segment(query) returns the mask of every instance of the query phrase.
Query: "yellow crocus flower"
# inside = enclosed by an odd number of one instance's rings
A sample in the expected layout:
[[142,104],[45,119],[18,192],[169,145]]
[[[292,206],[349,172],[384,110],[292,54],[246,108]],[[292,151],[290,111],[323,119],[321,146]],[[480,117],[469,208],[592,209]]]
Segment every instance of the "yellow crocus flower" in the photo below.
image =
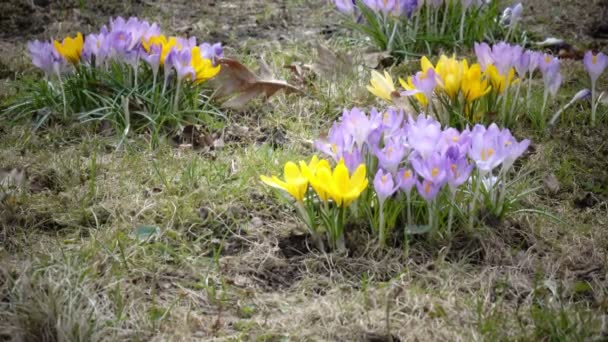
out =
[[442,80],[443,84],[441,85],[444,91],[450,98],[455,99],[458,95],[460,89],[462,78],[463,64],[457,60],[454,56],[449,58],[444,55],[442,55],[436,65],[435,70]]
[[329,197],[329,194],[325,183],[322,182],[318,176],[321,172],[327,172],[331,174],[331,168],[329,162],[324,159],[320,160],[315,155],[308,165],[303,161],[299,162],[302,173],[309,181],[313,189],[321,200],[324,202],[328,201]]
[[485,76],[489,79],[493,89],[499,94],[503,93],[508,85],[513,85],[519,81],[515,78],[515,72],[514,68],[511,68],[508,73],[508,82],[507,80],[507,76],[500,73],[497,68],[493,65],[488,65],[485,71]]
[[264,176],[260,176],[261,181],[272,187],[283,190],[290,194],[295,199],[300,202],[303,201],[308,185],[308,180],[301,172],[298,166],[292,162],[287,162],[284,167],[284,181],[275,176],[270,177]]
[[83,49],[84,41],[83,36],[79,31],[75,38],[67,37],[61,42],[54,40],[54,46],[58,53],[62,56],[67,60],[73,64],[78,64]]
[[318,176],[320,183],[325,185],[325,190],[338,206],[345,207],[349,206],[353,201],[357,199],[360,195],[368,186],[368,181],[366,177],[366,168],[364,164],[360,165],[350,177],[349,172],[342,159],[335,168],[331,174],[327,168],[322,168],[318,170]]
[[214,66],[212,61],[201,57],[200,48],[198,47],[193,47],[191,53],[192,51],[192,57],[191,64],[195,72],[195,83],[201,83],[206,81],[212,78],[218,74],[220,70],[220,65]]
[[372,70],[371,74],[372,76],[370,81],[371,85],[368,85],[367,88],[371,93],[378,97],[390,102],[392,101],[392,93],[396,91],[393,80],[389,73],[386,71],[384,71],[384,76],[375,70]]
[[155,45],[160,47],[161,51],[160,56],[160,64],[164,65],[166,58],[173,48],[178,48],[176,49],[181,50],[182,46],[178,42],[176,37],[170,37],[168,38],[164,35],[160,35],[158,36],[154,36],[150,37],[147,41],[142,41],[142,46],[146,52],[150,52],[150,48]]
[[433,65],[430,61],[426,56],[423,56],[421,59],[421,68],[424,73],[426,73],[428,69],[435,69]]
[[482,78],[481,68],[479,64],[475,63],[469,67],[467,62],[465,59],[462,64],[463,68],[463,73],[461,85],[461,90],[467,103],[470,103],[485,95],[490,92],[492,88],[488,84],[487,80],[483,79]]

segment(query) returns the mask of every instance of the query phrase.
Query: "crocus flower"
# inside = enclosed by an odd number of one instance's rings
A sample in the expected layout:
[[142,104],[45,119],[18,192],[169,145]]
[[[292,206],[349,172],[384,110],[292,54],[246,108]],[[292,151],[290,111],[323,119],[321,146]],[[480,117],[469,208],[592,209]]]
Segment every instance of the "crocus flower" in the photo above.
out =
[[447,178],[447,182],[452,193],[455,194],[458,187],[467,181],[473,169],[474,165],[467,162],[466,156],[462,156],[458,150],[458,147],[453,146],[446,152],[447,156],[448,165]]
[[199,46],[201,57],[204,59],[210,59],[213,63],[215,66],[219,59],[223,57],[223,48],[221,44],[221,43],[210,44],[208,43],[203,43]]
[[491,47],[486,43],[480,43],[474,42],[474,49],[477,59],[483,72],[486,70],[487,66],[491,65],[494,63],[492,51]]
[[339,11],[346,14],[351,14],[354,12],[355,8],[355,4],[354,0],[333,0],[334,3]]
[[481,125],[476,125],[471,133],[471,147],[469,151],[469,156],[475,163],[481,175],[489,174],[492,170],[503,162],[504,158],[502,147],[499,142],[500,129],[493,123],[488,129]]
[[373,182],[375,192],[381,205],[390,197],[395,193],[398,188],[398,184],[396,185],[390,172],[385,172],[381,169],[378,169]]
[[221,68],[220,65],[215,65],[212,59],[206,57],[197,45],[191,49],[191,66],[194,71],[194,80],[196,84],[201,83],[206,81],[216,76],[219,72]]
[[306,177],[313,189],[318,196],[321,201],[326,202],[329,200],[329,194],[326,189],[325,184],[322,183],[319,178],[318,175],[321,169],[325,169],[325,172],[331,173],[331,168],[329,163],[326,159],[319,160],[315,154],[312,158],[309,164],[307,164],[303,161],[299,161],[300,168],[304,177]]
[[441,187],[441,186],[427,180],[422,180],[424,181],[417,181],[416,184],[417,189],[419,194],[429,203],[433,201],[436,197]]
[[107,37],[108,39],[108,33],[106,28],[102,27],[100,34],[89,34],[85,37],[84,44],[82,52],[82,57],[89,63],[93,63],[93,59],[96,65],[101,65],[108,56],[109,55]]
[[355,144],[361,149],[367,141],[370,133],[382,123],[380,122],[373,123],[368,116],[363,111],[355,107],[350,110],[344,110],[342,118],[344,133],[352,136]]
[[368,91],[369,91],[376,96],[390,102],[392,101],[392,97],[396,90],[393,79],[387,71],[384,71],[384,76],[378,72],[372,69],[371,74],[372,76],[370,82],[372,84],[367,86]]
[[406,83],[403,79],[399,78],[399,82],[406,91],[400,95],[407,96],[413,95],[416,99],[423,107],[427,107],[434,91],[437,86],[437,75],[434,69],[429,68],[425,71],[417,72],[414,77],[410,76]]
[[499,136],[499,143],[502,148],[502,154],[504,155],[503,168],[505,171],[511,168],[515,160],[523,154],[530,144],[530,140],[525,139],[519,142],[512,136],[511,132],[507,129],[503,129]]
[[590,51],[587,51],[584,56],[583,61],[585,67],[593,83],[595,83],[600,76],[608,65],[608,56],[602,53],[594,54]]
[[462,78],[463,71],[462,62],[460,62],[454,57],[449,58],[443,54],[439,59],[435,67],[435,71],[439,76],[441,81],[440,85],[443,91],[452,99],[456,99],[460,90]]
[[406,153],[406,147],[401,143],[392,139],[389,139],[383,149],[376,148],[374,152],[378,160],[380,167],[385,169],[394,174],[396,173],[398,168]]
[[54,46],[58,53],[64,57],[67,60],[73,64],[78,64],[83,49],[84,43],[83,36],[79,31],[75,38],[67,37],[61,42],[54,40]]
[[41,42],[37,40],[32,42],[28,42],[27,46],[34,65],[42,70],[47,78],[53,75],[59,75],[67,66],[66,60],[64,59],[50,42]]
[[359,197],[362,192],[368,187],[368,181],[366,175],[366,169],[365,164],[359,165],[355,171],[350,175],[348,170],[343,161],[340,161],[331,174],[327,169],[323,168],[319,169],[318,176],[321,183],[325,185],[325,190],[333,201],[339,206],[346,207]]
[[467,63],[465,59],[462,64],[463,68],[461,90],[467,103],[470,103],[476,100],[490,92],[492,88],[491,87],[486,80],[482,78],[481,68],[479,64],[473,64],[470,68]]
[[435,152],[425,159],[418,157],[411,158],[410,162],[417,174],[426,180],[433,182],[435,184],[443,184],[446,180],[447,176],[446,161],[445,157],[441,155],[437,152]]
[[424,158],[428,157],[432,152],[436,150],[438,141],[442,131],[439,122],[420,113],[415,122],[411,116],[408,118],[408,122],[406,126],[406,132],[408,139],[408,143],[413,150],[414,150]]
[[160,46],[156,45],[152,45],[149,50],[148,53],[144,53],[142,54],[142,58],[145,62],[149,64],[152,70],[154,76],[155,75],[156,75],[160,66],[161,50]]
[[274,188],[283,190],[290,194],[296,201],[302,202],[304,198],[308,185],[308,180],[302,173],[299,167],[294,162],[287,162],[284,167],[284,181],[275,176],[270,177],[264,176],[260,176],[261,181]]
[[406,16],[407,18],[411,18],[414,12],[417,10],[419,1],[417,0],[396,0],[395,7],[394,5],[393,13],[397,16]]
[[170,52],[167,58],[168,62],[166,63],[176,70],[176,72],[178,81],[180,81],[187,77],[191,80],[194,80],[195,75],[195,71],[192,65],[192,51],[189,49],[184,49],[180,51],[174,50]]
[[399,171],[397,176],[399,188],[407,194],[408,194],[412,191],[411,190],[416,183],[416,179],[415,175],[411,169],[403,169]]

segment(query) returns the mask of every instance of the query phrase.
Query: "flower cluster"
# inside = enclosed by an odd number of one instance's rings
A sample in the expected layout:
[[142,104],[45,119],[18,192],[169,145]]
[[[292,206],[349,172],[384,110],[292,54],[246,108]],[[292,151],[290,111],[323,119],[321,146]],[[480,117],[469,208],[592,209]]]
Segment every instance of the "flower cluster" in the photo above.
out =
[[[438,121],[422,114],[415,118],[411,116],[405,117],[403,111],[392,109],[382,112],[372,109],[369,116],[358,108],[344,111],[341,120],[334,123],[327,138],[316,142],[317,149],[333,159],[342,162],[352,171],[365,164],[370,175],[374,175],[373,185],[377,206],[370,203],[360,203],[364,208],[361,212],[377,212],[372,217],[379,217],[378,221],[373,223],[382,245],[388,233],[395,225],[400,208],[407,207],[407,222],[410,227],[414,220],[411,210],[413,188],[426,205],[429,215],[427,225],[431,229],[436,227],[438,214],[448,206],[452,212],[459,190],[463,188],[470,189],[475,182],[474,191],[465,191],[473,194],[473,200],[461,201],[461,211],[467,211],[465,203],[477,202],[481,184],[485,184],[485,193],[491,197],[496,213],[500,216],[504,202],[504,187],[505,179],[514,162],[528,148],[529,140],[517,141],[507,129],[500,129],[494,124],[487,127],[480,125],[462,131],[449,127],[442,127]],[[451,227],[451,213],[447,226]]]
[[[368,88],[375,95],[391,103],[398,96],[413,96],[415,107],[429,113],[435,113],[443,123],[463,127],[467,124],[482,121],[484,113],[499,113],[502,123],[506,125],[512,123],[515,111],[520,101],[521,84],[527,79],[528,83],[528,95],[525,102],[529,104],[533,72],[539,69],[542,74],[545,86],[544,104],[540,114],[544,114],[544,110],[549,94],[555,96],[561,84],[560,63],[558,59],[550,55],[523,49],[521,46],[502,42],[491,46],[485,43],[476,43],[475,47],[478,63],[469,64],[467,59],[459,60],[455,57],[441,56],[434,66],[425,55],[421,60],[421,70],[406,80],[399,79],[404,91],[398,91],[388,73],[383,76],[373,70],[371,84]],[[447,113],[448,117],[441,117]]]
[[264,176],[259,177],[265,184],[285,192],[291,196],[295,201],[294,205],[300,216],[305,222],[317,245],[320,250],[324,249],[321,236],[324,231],[331,247],[340,250],[344,250],[344,226],[346,209],[355,201],[368,186],[368,180],[366,174],[366,166],[362,164],[357,165],[351,175],[343,160],[339,161],[333,170],[327,160],[319,160],[315,155],[308,164],[302,160],[297,164],[293,162],[287,162],[284,167],[284,181],[275,176],[270,177]]
[[[341,12],[355,19],[354,25],[349,25],[367,35],[382,50],[391,51],[398,56],[405,54],[409,51],[417,52],[426,51],[430,48],[441,47],[453,47],[464,44],[470,46],[474,41],[491,37],[497,39],[496,35],[502,35],[506,41],[510,38],[522,16],[523,6],[519,4],[505,9],[501,16],[498,10],[498,1],[466,0],[430,0],[426,1],[418,0],[362,0],[358,2],[354,0],[333,0],[335,7]],[[430,34],[437,39],[427,39]]]
[[34,65],[41,69],[47,77],[65,72],[68,64],[76,65],[83,63],[89,66],[107,66],[111,62],[119,62],[132,66],[137,73],[140,61],[146,62],[155,74],[160,66],[164,66],[167,78],[173,69],[179,79],[187,78],[193,81],[202,82],[216,75],[219,71],[219,66],[215,66],[215,60],[222,56],[222,48],[220,43],[214,44],[204,43],[197,45],[196,38],[167,37],[161,34],[160,26],[132,17],[127,20],[120,17],[110,20],[109,27],[103,26],[99,33],[92,33],[83,38],[82,34],[78,33],[75,38],[68,37],[61,41],[52,41],[46,42],[34,41],[27,44]]

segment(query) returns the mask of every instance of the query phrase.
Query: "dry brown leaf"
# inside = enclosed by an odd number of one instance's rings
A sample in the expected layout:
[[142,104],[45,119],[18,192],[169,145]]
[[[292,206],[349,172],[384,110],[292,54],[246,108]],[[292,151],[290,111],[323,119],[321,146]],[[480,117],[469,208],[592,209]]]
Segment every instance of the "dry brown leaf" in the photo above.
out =
[[270,69],[262,59],[260,63],[260,69],[257,76],[241,63],[235,60],[223,58],[219,62],[222,68],[218,76],[213,80],[212,84],[216,89],[216,95],[221,98],[228,98],[221,106],[228,108],[240,108],[244,106],[253,99],[259,96],[270,97],[280,90],[284,90],[287,94],[295,92],[301,92],[301,90],[283,80],[274,79],[271,74]]
[[326,46],[319,43],[316,45],[317,55],[317,61],[309,67],[320,76],[328,78],[332,78],[338,75],[353,73],[354,66],[352,56],[345,54],[339,54],[332,51]]

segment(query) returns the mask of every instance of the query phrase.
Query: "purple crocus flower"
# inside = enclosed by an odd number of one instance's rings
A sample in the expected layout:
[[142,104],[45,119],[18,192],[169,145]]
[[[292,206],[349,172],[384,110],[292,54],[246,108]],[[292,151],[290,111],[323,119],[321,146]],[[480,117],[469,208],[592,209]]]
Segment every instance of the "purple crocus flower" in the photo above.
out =
[[433,201],[436,197],[441,187],[441,185],[439,185],[427,180],[423,180],[421,181],[417,181],[416,184],[417,189],[419,194],[429,203]]
[[439,153],[435,152],[425,159],[420,158],[419,156],[411,158],[410,162],[416,173],[426,180],[433,182],[435,184],[441,185],[446,181],[447,177],[446,158]]
[[32,42],[28,42],[27,46],[34,65],[42,70],[47,78],[51,77],[53,75],[60,75],[67,67],[67,62],[56,50],[51,42],[41,42],[37,40]]
[[381,169],[378,169],[373,182],[376,193],[381,206],[385,202],[387,198],[391,197],[396,191],[400,187],[394,183],[392,174]]
[[106,42],[107,46],[105,47],[108,52],[108,56],[112,58],[125,58],[126,54],[131,51],[130,46],[133,39],[130,33],[126,31],[113,31],[109,33]]
[[108,47],[109,45],[107,41],[108,37],[108,33],[106,27],[104,26],[99,34],[89,34],[85,36],[84,44],[82,54],[83,59],[90,64],[95,63],[96,66],[101,65],[105,61],[109,54]]
[[126,20],[120,16],[110,20],[110,29],[111,33],[118,32],[128,33],[131,38],[125,47],[124,52],[137,49],[141,44],[142,40],[147,40],[153,36],[160,35],[160,28],[156,23],[150,24],[146,21],[142,21],[135,17],[131,17],[127,20]]
[[530,67],[531,54],[527,51],[526,51],[522,53],[521,54],[517,60],[515,60],[514,67],[516,71],[520,78],[524,78]]
[[427,157],[437,148],[437,142],[442,132],[440,123],[434,119],[423,114],[420,114],[415,121],[410,115],[408,118],[408,122],[406,126],[406,132],[408,139],[408,143],[412,149],[419,153],[423,159]]
[[429,101],[431,100],[434,90],[437,85],[438,76],[433,68],[429,68],[426,72],[418,71],[412,79],[412,83],[416,89],[424,94]]
[[394,8],[393,13],[397,16],[404,16],[408,18],[408,19],[412,17],[413,13],[417,10],[418,6],[418,0],[397,0]]
[[379,166],[387,170],[393,174],[397,172],[399,165],[405,156],[406,152],[405,146],[401,143],[392,139],[386,140],[386,145],[381,149],[375,148],[374,152],[377,158],[378,158]]
[[167,57],[167,62],[171,67],[175,69],[178,81],[180,81],[187,77],[193,80],[195,75],[195,72],[191,64],[191,49],[183,49],[180,51],[172,50]]
[[381,124],[379,122],[375,123],[371,121],[363,111],[355,107],[349,111],[345,109],[342,118],[342,123],[345,133],[352,136],[356,145],[360,148],[362,148],[366,142],[370,133]]
[[603,72],[608,65],[608,56],[602,53],[594,54],[590,51],[587,51],[584,56],[583,63],[590,77],[593,84],[594,84]]
[[329,132],[327,139],[320,139],[315,142],[315,147],[320,151],[334,159],[335,161],[339,161],[342,156],[344,150],[351,148],[352,144],[352,138],[350,135],[346,134],[342,126],[335,121],[332,127]]
[[474,165],[468,162],[466,156],[461,155],[458,146],[453,146],[446,152],[448,163],[447,182],[452,193],[455,194],[458,187],[467,181],[473,169]]
[[334,3],[339,11],[345,14],[351,14],[354,12],[355,8],[355,1],[353,0],[333,0]]
[[512,136],[511,132],[507,129],[503,129],[499,136],[499,143],[502,148],[503,153],[504,157],[503,166],[503,170],[506,171],[511,168],[515,160],[523,154],[530,144],[530,140],[525,139],[519,142]]
[[540,59],[539,66],[543,76],[543,80],[545,87],[545,91],[548,91],[554,98],[561,84],[562,78],[560,71],[560,64],[559,59],[547,54],[546,54]]
[[152,70],[154,76],[156,76],[159,68],[161,55],[161,47],[157,45],[152,45],[150,48],[149,53],[142,53],[141,56],[144,61],[149,64]]
[[411,190],[416,183],[416,176],[412,170],[410,169],[402,169],[398,172],[397,176],[399,188],[403,191],[404,191],[408,196],[411,191]]
[[349,172],[353,173],[358,167],[360,165],[363,163],[363,156],[360,150],[354,147],[349,151],[344,151],[342,154],[342,158],[344,161],[345,165],[349,171]]
[[374,11],[380,12],[384,14],[385,15],[387,15],[395,9],[396,1],[398,0],[362,0],[363,3],[368,7]]
[[481,175],[484,175],[489,173],[496,167],[502,163],[504,159],[503,151],[499,141],[500,129],[494,124],[490,125],[487,129],[483,126],[478,124],[473,129],[471,133],[471,147],[469,151],[469,156],[475,163]]
[[200,50],[202,59],[211,59],[214,64],[215,65],[219,59],[223,57],[223,48],[221,43],[210,44],[205,42],[198,46]]
[[492,49],[490,47],[487,43],[477,43],[477,41],[474,45],[474,49],[477,59],[483,72],[486,70],[487,66],[492,65],[494,62],[492,53]]

